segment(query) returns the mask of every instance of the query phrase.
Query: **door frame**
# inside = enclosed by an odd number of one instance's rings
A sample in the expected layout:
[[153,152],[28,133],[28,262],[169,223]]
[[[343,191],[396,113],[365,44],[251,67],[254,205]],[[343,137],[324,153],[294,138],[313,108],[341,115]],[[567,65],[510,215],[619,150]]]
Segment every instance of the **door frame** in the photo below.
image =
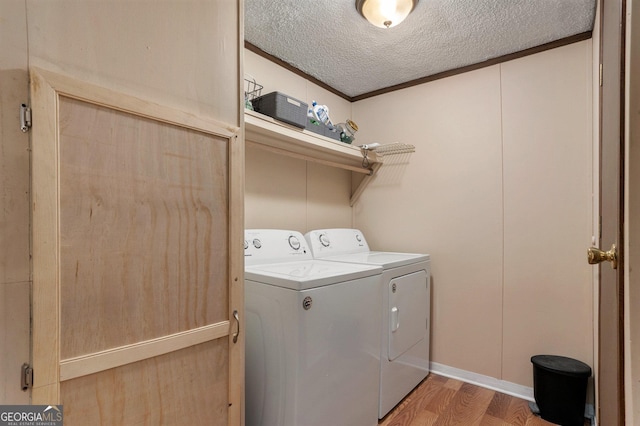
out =
[[625,124],[624,104],[625,100],[625,36],[626,0],[600,0],[598,4],[599,16],[599,49],[597,53],[600,83],[598,101],[598,160],[599,185],[595,186],[598,205],[596,222],[599,235],[596,239],[601,249],[608,250],[614,243],[617,249],[618,269],[612,270],[609,264],[600,264],[596,289],[597,310],[596,333],[596,365],[595,372],[597,421],[612,426],[625,424],[625,364],[624,323],[625,307],[625,271],[627,267],[625,259],[626,237],[624,230],[625,222]]
[[640,40],[640,3],[636,0],[636,9],[634,14],[633,1],[628,1],[627,5],[626,64],[626,94],[625,115],[626,119],[625,136],[628,142],[626,146],[625,189],[625,251],[627,255],[627,261],[624,268],[625,282],[625,415],[627,424],[636,424],[640,418],[640,294],[633,270],[640,270],[640,247],[634,243],[640,236],[640,197],[634,195],[632,188],[640,186],[640,168],[634,165],[640,164],[640,151],[637,146],[640,141],[640,119],[637,112],[640,108]]
[[[244,317],[244,283],[243,224],[244,150],[240,128],[99,87],[42,69],[30,68],[31,98],[34,121],[31,133],[32,155],[32,241],[33,245],[32,336],[32,356],[35,381],[32,392],[32,404],[60,404],[60,379],[63,374],[79,374],[74,368],[103,368],[102,363],[108,361],[111,368],[131,362],[136,357],[148,358],[219,338],[227,338],[229,350],[229,425],[240,425],[243,417],[244,355],[244,321],[235,321],[232,313],[237,311],[239,319]],[[59,138],[57,114],[60,95],[157,121],[218,136],[228,140],[229,184],[229,265],[229,283],[228,320],[178,334],[170,343],[156,339],[134,353],[125,357],[115,351],[99,362],[88,360],[82,365],[60,365],[60,315],[59,308],[60,296],[58,222],[58,177],[57,162]]]

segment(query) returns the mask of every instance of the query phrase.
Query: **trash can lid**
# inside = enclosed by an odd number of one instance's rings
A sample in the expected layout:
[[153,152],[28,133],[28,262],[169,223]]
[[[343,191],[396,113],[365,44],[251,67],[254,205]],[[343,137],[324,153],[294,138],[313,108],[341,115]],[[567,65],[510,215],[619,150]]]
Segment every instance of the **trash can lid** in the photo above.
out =
[[536,355],[531,358],[531,362],[536,366],[550,371],[569,376],[578,377],[591,377],[591,368],[586,364],[580,361],[568,357],[553,355]]

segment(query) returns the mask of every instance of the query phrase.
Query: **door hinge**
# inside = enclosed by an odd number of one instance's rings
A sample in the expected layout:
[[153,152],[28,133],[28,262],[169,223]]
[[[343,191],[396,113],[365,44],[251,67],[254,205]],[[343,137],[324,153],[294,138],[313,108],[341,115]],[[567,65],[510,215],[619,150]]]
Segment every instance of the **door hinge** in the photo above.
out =
[[32,120],[31,109],[25,104],[21,104],[20,111],[20,127],[22,132],[26,133],[31,128],[32,124]]
[[598,225],[599,229],[599,240],[602,240],[602,216],[599,216],[598,222],[599,221]]
[[601,62],[599,65],[599,86],[602,87],[603,85],[603,65]]
[[23,391],[27,391],[29,389],[33,387],[33,369],[28,363],[24,363],[21,368],[21,387]]

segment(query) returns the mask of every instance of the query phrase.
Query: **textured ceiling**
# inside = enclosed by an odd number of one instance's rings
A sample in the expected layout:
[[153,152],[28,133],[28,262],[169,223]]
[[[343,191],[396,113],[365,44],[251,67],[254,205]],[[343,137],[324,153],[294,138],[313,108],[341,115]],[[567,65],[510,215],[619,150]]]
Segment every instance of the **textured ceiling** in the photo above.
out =
[[267,53],[286,62],[349,97],[353,97],[443,72],[474,64],[590,31],[593,27],[596,0],[420,0],[414,10],[404,22],[390,29],[380,29],[368,23],[356,12],[354,0],[245,0],[245,40]]

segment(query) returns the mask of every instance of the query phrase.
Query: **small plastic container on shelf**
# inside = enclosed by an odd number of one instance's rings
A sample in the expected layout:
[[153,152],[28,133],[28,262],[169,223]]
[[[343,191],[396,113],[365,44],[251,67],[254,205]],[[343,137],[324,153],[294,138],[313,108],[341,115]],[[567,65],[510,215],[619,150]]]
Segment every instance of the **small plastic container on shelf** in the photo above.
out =
[[334,126],[329,116],[329,107],[325,105],[318,105],[315,99],[312,103],[311,107],[308,112],[308,116],[312,117],[312,119],[327,126],[328,128],[333,130]]
[[340,123],[336,126],[339,133],[339,140],[345,143],[351,144],[355,139],[355,134],[358,130],[358,126],[353,120],[347,119],[345,123]]

